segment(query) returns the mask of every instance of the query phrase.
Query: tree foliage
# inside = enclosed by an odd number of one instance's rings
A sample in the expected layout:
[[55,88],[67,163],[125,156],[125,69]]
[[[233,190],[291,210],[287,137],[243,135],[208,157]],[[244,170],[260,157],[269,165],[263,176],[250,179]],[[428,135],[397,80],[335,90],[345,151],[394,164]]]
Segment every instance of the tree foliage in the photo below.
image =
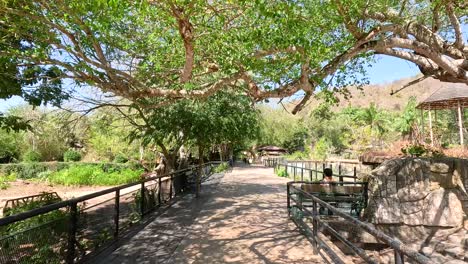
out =
[[141,104],[148,103],[156,107],[182,99],[207,97],[222,89],[235,89],[244,92],[257,100],[273,97],[286,97],[303,90],[305,99],[297,105],[293,112],[299,111],[316,90],[362,83],[365,65],[374,54],[382,54],[403,59],[416,64],[424,75],[450,82],[468,83],[468,48],[462,32],[462,25],[467,23],[466,2],[457,0],[437,1],[422,0],[414,4],[410,1],[365,0],[327,1],[185,1],[72,0],[68,1],[22,0],[1,0],[0,5],[0,37],[1,99],[19,94],[35,105],[42,103],[58,104],[69,95],[63,84],[73,83],[80,87],[93,86]]

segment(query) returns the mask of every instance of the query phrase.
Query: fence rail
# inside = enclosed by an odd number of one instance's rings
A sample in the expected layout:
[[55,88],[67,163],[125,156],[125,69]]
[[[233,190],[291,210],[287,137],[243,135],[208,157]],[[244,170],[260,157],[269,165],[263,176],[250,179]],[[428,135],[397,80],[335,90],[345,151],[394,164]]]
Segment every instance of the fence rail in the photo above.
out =
[[[296,181],[296,179],[302,181],[308,180],[311,181],[318,181],[324,178],[323,172],[327,166],[327,162],[318,162],[310,163],[308,168],[304,166],[299,166],[291,165],[281,158],[268,158],[263,161],[264,166],[270,167],[274,167],[276,173],[283,168],[287,176]],[[358,181],[357,171],[357,167],[353,166],[350,174],[346,174],[346,172],[340,164],[338,164],[338,169],[333,172],[333,177],[338,178],[338,181],[342,182],[346,179],[350,179],[353,181]]]
[[194,189],[197,176],[200,170],[205,175],[211,174],[211,168],[220,162],[211,162],[202,165],[180,170],[164,175],[148,178],[140,181],[111,188],[72,199],[59,202],[14,215],[0,218],[0,263],[74,263],[84,260],[120,237],[134,224],[138,222],[148,213],[155,210],[172,199],[177,195]]
[[[378,261],[371,257],[360,247],[347,239],[320,217],[318,207],[326,208],[334,214],[344,220],[346,224],[350,224],[362,231],[365,231],[394,250],[394,260],[396,264],[400,264],[404,263],[406,257],[416,263],[433,263],[430,259],[404,244],[400,241],[387,235],[381,231],[376,229],[368,223],[363,222],[356,218],[348,214],[341,211],[330,204],[307,192],[301,189],[301,185],[305,182],[294,182],[287,183],[287,208],[290,216],[313,245],[315,253],[323,256],[322,249],[334,263],[346,263],[333,250],[319,235],[320,232],[326,232],[333,237],[339,240],[349,249],[367,263],[378,263]],[[306,197],[312,204],[306,204],[297,196]]]

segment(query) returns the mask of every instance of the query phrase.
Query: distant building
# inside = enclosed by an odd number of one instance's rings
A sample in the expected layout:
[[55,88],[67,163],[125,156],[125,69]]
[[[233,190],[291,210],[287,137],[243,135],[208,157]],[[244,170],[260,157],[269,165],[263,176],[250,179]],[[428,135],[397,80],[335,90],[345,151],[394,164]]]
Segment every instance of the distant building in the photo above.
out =
[[279,156],[283,155],[287,153],[287,150],[283,148],[275,146],[264,146],[257,148],[257,150],[261,156]]

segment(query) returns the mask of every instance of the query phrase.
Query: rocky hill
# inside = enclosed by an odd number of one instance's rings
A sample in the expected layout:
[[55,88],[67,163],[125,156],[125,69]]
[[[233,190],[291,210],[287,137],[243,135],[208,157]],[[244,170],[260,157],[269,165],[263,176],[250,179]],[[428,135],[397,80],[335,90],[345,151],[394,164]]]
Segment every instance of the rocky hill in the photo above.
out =
[[[368,107],[371,103],[375,103],[380,108],[388,110],[398,111],[404,108],[410,97],[415,96],[418,102],[423,101],[440,88],[445,87],[457,86],[462,84],[445,83],[431,78],[428,78],[416,84],[409,86],[395,94],[391,95],[392,91],[396,91],[411,81],[416,79],[417,77],[402,79],[389,83],[374,85],[369,85],[359,89],[353,87],[349,88],[352,97],[347,100],[341,95],[338,95],[340,102],[336,109],[340,109],[350,105],[353,106]],[[317,99],[312,99],[308,104],[301,114],[304,114],[315,108],[321,101]],[[291,102],[285,107],[292,109],[296,102]]]

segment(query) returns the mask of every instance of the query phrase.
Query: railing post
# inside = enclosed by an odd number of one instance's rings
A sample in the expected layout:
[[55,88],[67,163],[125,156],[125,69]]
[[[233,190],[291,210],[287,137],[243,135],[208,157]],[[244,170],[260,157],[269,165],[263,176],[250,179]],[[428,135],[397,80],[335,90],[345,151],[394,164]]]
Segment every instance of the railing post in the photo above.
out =
[[162,201],[161,196],[161,184],[162,186],[161,181],[161,177],[159,177],[158,180],[158,206],[161,205]]
[[169,200],[172,199],[173,191],[173,173],[171,173],[170,176],[170,185],[169,196]]
[[144,182],[141,183],[140,196],[141,196],[140,203],[140,207],[141,215],[143,216],[145,213],[145,189]]
[[313,248],[314,254],[318,254],[317,236],[318,232],[318,222],[316,218],[318,217],[317,202],[315,201],[313,201],[313,209],[312,213],[313,213],[312,217],[312,222],[313,226],[312,235]]
[[290,208],[291,210],[290,201],[290,183],[287,183],[287,202],[288,218],[290,215]]
[[367,207],[368,199],[368,182],[365,182],[364,185],[364,206]]
[[[286,175],[289,176],[288,170],[288,166],[286,162],[285,167]],[[289,177],[288,176],[288,178],[289,178]]]
[[324,171],[326,167],[326,164],[324,163],[322,163],[322,180],[325,178]]
[[311,168],[309,171],[310,176],[309,174],[310,180],[310,182],[314,181],[312,179],[313,175],[312,177],[312,172],[313,172]]
[[114,239],[118,239],[119,231],[119,225],[120,207],[120,190],[116,190],[115,195],[115,208],[114,223],[115,227],[114,234]]
[[75,202],[70,205],[70,223],[68,233],[68,240],[67,249],[66,264],[70,264],[74,263],[75,255],[76,236],[77,228],[78,216],[77,203]]
[[399,252],[399,251],[395,249],[394,252],[394,263],[397,264],[404,264],[404,255]]
[[[343,178],[342,173],[341,163],[339,163],[338,168],[339,181],[341,182],[345,181],[344,180],[344,176]],[[345,185],[342,183],[341,186]]]
[[357,180],[357,173],[356,166],[354,166],[353,173],[354,178],[354,182],[358,181]]
[[302,166],[301,168],[301,181],[304,181],[304,176],[303,173],[304,175],[303,171],[304,173],[304,169]]
[[313,162],[315,163],[315,180],[318,180],[318,167],[317,162]]
[[297,170],[295,165],[293,168],[293,180],[296,181],[296,172]]

